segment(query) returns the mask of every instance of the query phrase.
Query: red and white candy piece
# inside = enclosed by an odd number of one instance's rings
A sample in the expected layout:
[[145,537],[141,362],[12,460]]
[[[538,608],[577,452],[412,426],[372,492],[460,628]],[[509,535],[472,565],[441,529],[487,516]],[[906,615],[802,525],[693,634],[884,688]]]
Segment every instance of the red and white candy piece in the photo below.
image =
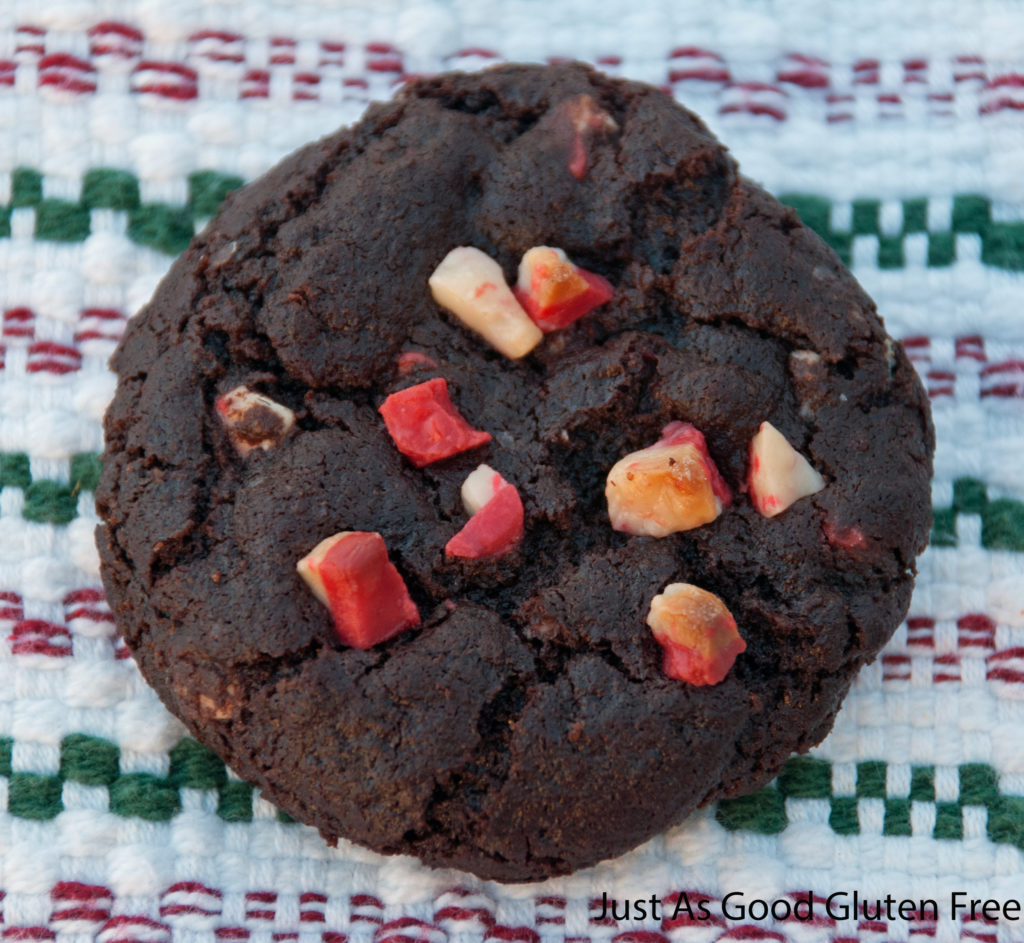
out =
[[383,538],[376,532],[345,531],[324,539],[297,563],[297,570],[319,600],[328,606],[333,616],[336,634],[343,644],[360,649],[367,649],[407,629],[420,624],[420,615],[401,576],[389,559]]
[[457,247],[449,252],[429,278],[428,283],[435,301],[451,312],[467,327],[479,334],[500,352],[511,359],[522,358],[542,340],[543,334],[527,315],[507,285],[500,265],[479,249],[472,247]]
[[813,494],[825,488],[825,480],[798,451],[794,449],[780,432],[768,422],[762,422],[749,447],[748,491],[756,510],[765,517],[773,517],[785,510],[799,499]]
[[398,450],[419,468],[486,443],[492,438],[488,432],[473,429],[459,413],[451,402],[445,379],[437,377],[389,395],[378,409]]
[[613,466],[607,477],[605,493],[613,529],[636,535],[660,537],[691,529],[713,521],[732,501],[732,494],[710,456],[702,433],[689,423],[673,422],[664,427],[661,439],[652,446],[627,455]]
[[499,556],[511,550],[522,537],[524,530],[524,508],[517,489],[493,469],[482,463],[466,479],[461,488],[461,495],[465,509],[472,517],[445,546],[446,556],[475,559]]
[[586,176],[588,168],[588,144],[596,134],[610,134],[619,130],[619,126],[608,112],[601,108],[591,96],[582,94],[559,105],[557,111],[560,118],[563,114],[570,126],[572,135],[568,166],[570,173],[578,180],[583,180]]
[[514,294],[531,319],[545,333],[564,328],[612,298],[614,290],[611,284],[601,276],[574,265],[561,249],[545,246],[533,247],[525,253],[519,265],[517,282],[513,289]]
[[746,649],[746,644],[738,632],[735,620],[723,602],[717,595],[688,583],[674,583],[667,586],[663,593],[653,598],[646,621],[664,652],[662,669],[669,677],[696,685],[713,685],[724,679],[738,655]]
[[269,450],[279,445],[295,423],[295,416],[292,410],[262,394],[253,391],[242,385],[215,399],[215,410],[226,428],[230,441],[243,458],[256,449]]

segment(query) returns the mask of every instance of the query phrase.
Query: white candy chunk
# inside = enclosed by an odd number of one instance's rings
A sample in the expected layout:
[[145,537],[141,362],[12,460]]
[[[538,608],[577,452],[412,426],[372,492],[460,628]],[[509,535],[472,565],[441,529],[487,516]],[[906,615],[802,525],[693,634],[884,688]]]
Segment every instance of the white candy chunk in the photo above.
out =
[[825,479],[788,442],[783,435],[768,422],[763,422],[750,444],[750,466],[748,476],[748,489],[755,508],[765,517],[773,517],[785,510],[799,499],[813,494],[825,488]]
[[511,359],[521,358],[531,351],[543,338],[543,333],[528,316],[511,291],[497,262],[475,247],[458,247],[450,251],[427,281],[436,302],[451,312],[469,328],[478,333],[500,352]]
[[215,408],[226,428],[233,445],[243,457],[256,449],[269,450],[278,446],[295,423],[295,415],[292,410],[262,394],[253,391],[243,385],[216,399]]
[[502,476],[489,466],[481,463],[465,480],[461,487],[461,496],[466,512],[471,516],[475,514],[495,496],[502,485],[506,483]]
[[301,577],[318,600],[325,605],[330,606],[330,600],[320,572],[320,568],[323,561],[334,547],[343,540],[351,536],[353,532],[344,531],[335,534],[321,541],[304,557],[297,562],[296,569]]

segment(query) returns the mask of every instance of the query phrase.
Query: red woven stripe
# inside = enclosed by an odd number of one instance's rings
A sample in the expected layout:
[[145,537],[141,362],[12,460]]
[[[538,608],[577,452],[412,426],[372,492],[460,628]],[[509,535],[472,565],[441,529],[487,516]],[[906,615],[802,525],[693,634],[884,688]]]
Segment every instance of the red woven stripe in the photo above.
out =
[[731,75],[728,69],[712,67],[702,67],[687,69],[670,69],[668,76],[668,80],[673,83],[684,81],[693,80],[724,83],[729,81]]
[[194,905],[174,904],[167,904],[160,907],[159,912],[161,917],[169,917],[186,915],[217,916],[221,913],[221,909],[213,910]]
[[663,933],[647,930],[629,930],[612,937],[613,943],[667,943],[668,938]]
[[47,372],[58,374],[64,374],[76,371],[81,367],[82,354],[74,347],[49,341],[36,341],[29,348],[28,364],[26,368],[28,373]]
[[110,917],[110,908],[105,909],[77,907],[61,910],[57,910],[52,913],[50,918],[51,922],[83,922],[102,923]]
[[141,94],[152,94],[178,101],[190,101],[198,98],[198,76],[193,68],[179,63],[144,60],[138,64],[132,74],[132,86],[134,91]]
[[355,894],[350,897],[350,904],[353,906],[371,906],[383,909],[383,903],[375,896],[364,894]]
[[66,53],[56,53],[42,57],[39,63],[39,85],[74,94],[86,94],[96,91],[95,68],[84,60]]
[[1000,376],[1006,374],[1015,374],[1020,373],[1024,374],[1024,360],[1016,359],[1012,359],[983,367],[979,372],[979,375],[984,378],[995,375]]
[[[51,889],[50,896],[52,900],[71,901],[85,901],[94,902],[98,900],[112,901],[113,893],[107,886],[87,884],[75,881],[63,881],[58,883]],[[0,597],[6,594],[0,593]]]
[[[850,76],[855,85],[875,85],[880,81],[881,61],[871,56],[850,65],[795,51],[779,58],[775,76],[780,84],[815,95],[830,86],[833,75]],[[986,97],[978,110],[981,115],[1024,108],[1024,74],[1019,70],[991,75],[985,58],[965,53],[944,59],[958,84],[974,79],[983,83]],[[710,49],[687,46],[674,48],[666,58],[666,75],[671,82],[698,80],[725,84],[745,62],[732,69],[722,54]],[[191,33],[185,58],[217,62],[246,63],[250,46],[259,46],[237,30],[209,26]],[[109,19],[86,30],[92,58],[110,55],[138,57],[147,38],[135,25]],[[95,78],[76,74],[82,67],[93,72],[93,64],[59,49],[49,55],[66,58],[72,67],[71,73],[40,74],[40,82],[79,94],[96,92]],[[392,43],[378,41],[365,44],[367,74],[404,75],[403,50]],[[134,91],[187,102],[197,97],[195,82],[191,80],[183,84],[171,81],[144,81],[134,86]],[[899,61],[904,84],[919,86],[932,82],[931,73],[941,74],[945,69],[933,69],[934,60],[917,57]],[[16,53],[45,56],[46,30],[25,25],[17,30]],[[271,66],[294,66],[299,43],[294,37],[276,36],[270,40]],[[344,63],[345,42],[330,37],[319,40],[319,65],[332,69]],[[450,59],[462,56],[490,60],[503,58],[501,51],[486,47],[468,47],[446,56]],[[785,120],[779,109],[763,104],[743,109],[728,103],[724,113],[740,112]],[[247,72],[238,90],[240,99],[266,97]],[[947,111],[953,95],[941,85],[927,96],[938,109]],[[12,84],[17,61],[0,65],[0,84]],[[852,110],[831,110],[825,116],[827,121],[854,120]],[[623,57],[607,52],[595,60],[604,65],[619,66]],[[899,99],[882,97],[882,105],[900,105]],[[187,62],[163,63],[189,69]],[[883,110],[883,117],[902,116],[898,114]]]
[[753,925],[744,925],[730,930],[718,937],[718,941],[731,940],[772,940],[781,943],[788,943],[786,936],[781,933]]
[[142,32],[134,26],[118,21],[103,21],[88,30],[88,35],[92,36],[112,34],[141,42],[144,37]]
[[448,58],[477,57],[487,59],[495,59],[500,58],[498,53],[491,49],[480,47],[468,47],[457,51]]
[[497,925],[488,929],[485,939],[502,941],[502,943],[539,943],[540,939],[539,933],[531,927],[510,927]]
[[268,891],[261,891],[257,892],[251,892],[246,894],[245,898],[247,902],[251,901],[254,902],[271,903],[276,902],[278,896],[276,892]]
[[236,32],[226,30],[204,29],[192,33],[189,37],[189,42],[199,42],[204,40],[213,39],[226,42],[244,41],[245,37],[241,34]]
[[787,82],[807,89],[826,88],[831,84],[827,75],[820,71],[806,70],[794,70],[780,71],[777,76],[779,81]]
[[72,654],[70,633],[65,626],[37,619],[17,621],[8,639],[12,654],[24,655],[29,654],[39,654],[54,657],[66,657]]
[[955,343],[955,353],[957,358],[968,358],[977,360],[983,362],[986,358],[983,338],[979,335],[967,335],[956,338]]
[[495,922],[494,914],[483,908],[463,908],[450,906],[439,909],[435,913],[435,920],[439,921],[470,922],[478,922],[486,926],[492,926]]

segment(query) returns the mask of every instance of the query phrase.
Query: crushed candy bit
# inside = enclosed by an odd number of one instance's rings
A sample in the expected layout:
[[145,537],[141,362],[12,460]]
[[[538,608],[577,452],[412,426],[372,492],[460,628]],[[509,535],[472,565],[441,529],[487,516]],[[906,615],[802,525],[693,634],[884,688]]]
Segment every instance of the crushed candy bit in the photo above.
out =
[[737,656],[746,649],[746,643],[739,634],[735,620],[721,599],[715,594],[688,583],[672,583],[662,593],[653,597],[646,621],[664,652],[662,669],[669,677],[695,685],[713,685],[723,680],[733,665]]
[[419,369],[436,369],[438,365],[434,359],[427,355],[419,351],[408,350],[403,352],[398,356],[396,365],[398,376],[405,376]]
[[500,265],[479,249],[472,247],[457,247],[449,252],[429,278],[428,283],[435,301],[451,312],[467,327],[479,334],[500,352],[511,359],[518,359],[526,355],[541,341],[543,334],[524,311],[506,282]]
[[765,517],[773,517],[781,513],[799,499],[816,493],[825,487],[825,480],[810,464],[807,459],[794,449],[780,432],[768,422],[762,422],[749,447],[748,491],[755,509]]
[[615,133],[619,130],[619,126],[609,113],[600,107],[590,95],[582,94],[556,106],[556,120],[565,120],[571,131],[571,142],[568,163],[568,170],[575,179],[582,181],[586,176],[589,162],[588,146],[594,135]]
[[527,251],[520,262],[517,282],[513,289],[515,296],[534,323],[546,333],[566,327],[613,297],[614,290],[611,284],[601,276],[581,268],[572,263],[561,249],[539,245]]
[[694,528],[713,521],[732,500],[731,491],[718,471],[709,453],[702,433],[689,423],[674,422],[664,426],[661,439],[653,445],[627,455],[614,465],[607,477],[605,493],[613,529],[636,535],[660,537]]
[[829,544],[851,550],[868,548],[867,539],[861,529],[853,525],[843,526],[838,526],[831,520],[827,518],[823,522],[822,529]]
[[218,397],[215,401],[215,410],[226,428],[230,441],[243,458],[256,449],[268,451],[279,446],[295,423],[295,415],[292,410],[264,395],[253,391],[241,384],[229,392]]
[[333,617],[336,634],[342,643],[355,648],[366,649],[420,624],[420,615],[399,572],[389,560],[385,542],[377,532],[346,531],[324,539],[297,563],[297,570],[316,597],[328,607]]
[[459,413],[451,402],[445,378],[434,378],[389,395],[378,409],[397,448],[419,468],[491,441],[492,437],[488,432],[473,429]]
[[462,501],[471,518],[445,546],[446,556],[470,559],[490,558],[503,555],[513,548],[522,537],[524,530],[524,509],[518,490],[491,467],[481,463],[465,480],[461,489]]

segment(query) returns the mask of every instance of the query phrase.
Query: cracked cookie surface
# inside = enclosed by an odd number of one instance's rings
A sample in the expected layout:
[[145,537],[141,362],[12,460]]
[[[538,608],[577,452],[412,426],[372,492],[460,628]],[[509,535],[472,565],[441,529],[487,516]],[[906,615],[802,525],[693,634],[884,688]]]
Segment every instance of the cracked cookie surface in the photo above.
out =
[[[336,837],[513,882],[572,871],[634,847],[707,802],[763,785],[792,753],[823,738],[856,671],[875,656],[905,613],[929,526],[932,432],[925,396],[902,350],[887,339],[872,302],[819,239],[749,180],[702,124],[659,91],[570,64],[440,76],[409,84],[396,101],[372,107],[360,124],[309,146],[231,197],[132,323],[113,361],[120,383],[107,417],[99,542],[108,601],[144,675],[195,734],[288,813]],[[426,279],[456,245],[475,245],[499,261],[509,279],[528,248],[551,244],[616,287],[613,299],[515,362],[502,357],[432,302]],[[661,540],[612,531],[603,494],[608,469],[678,419],[697,426],[737,500],[712,523]],[[302,584],[294,565],[318,540],[344,529],[380,532],[423,618],[423,625],[364,652],[338,645],[328,612]],[[735,618],[748,648],[720,684],[696,688],[663,675],[660,649],[644,622],[652,596],[679,580],[718,594]],[[417,470],[395,448],[376,409],[390,392],[442,376],[461,415],[494,437],[489,444]],[[465,520],[458,488],[480,461],[516,484],[525,504],[525,537],[514,552],[497,560],[451,560],[442,549]],[[767,419],[825,476],[825,489],[767,520],[744,495],[748,441]],[[239,456],[213,409],[216,397],[243,384],[292,409],[296,426],[278,447]],[[561,109],[584,94],[615,120],[579,152]]]

